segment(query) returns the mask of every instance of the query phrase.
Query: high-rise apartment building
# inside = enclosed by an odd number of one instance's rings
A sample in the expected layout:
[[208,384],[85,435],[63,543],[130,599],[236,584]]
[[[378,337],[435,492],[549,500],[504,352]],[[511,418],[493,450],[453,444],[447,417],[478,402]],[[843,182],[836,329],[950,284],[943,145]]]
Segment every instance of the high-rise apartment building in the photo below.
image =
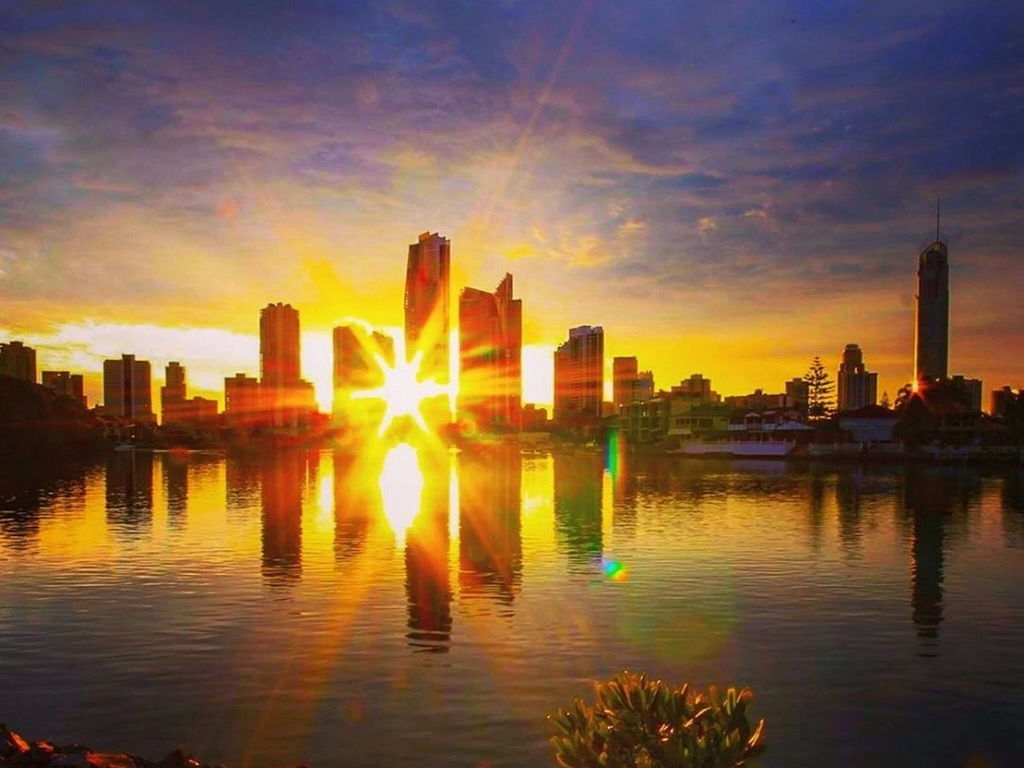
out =
[[87,407],[87,399],[84,393],[84,383],[82,374],[72,374],[68,371],[42,371],[41,376],[42,385],[54,391],[60,396],[72,399],[80,403],[83,407]]
[[225,377],[225,413],[226,421],[233,426],[250,427],[261,423],[264,417],[264,406],[262,400],[262,392],[259,380],[241,373],[236,373],[234,377]]
[[395,361],[394,340],[388,335],[374,331],[369,333],[357,325],[337,327],[333,329],[333,416],[335,423],[352,427],[378,421],[383,416],[384,404],[374,399],[354,399],[350,396],[356,392],[381,386],[384,382],[384,374],[375,358],[379,356],[386,366],[394,367]]
[[554,421],[564,423],[596,421],[601,419],[604,383],[603,374],[604,342],[603,329],[599,326],[581,326],[570,329],[568,340],[559,346],[554,353]]
[[289,304],[278,303],[269,304],[260,311],[260,374],[261,384],[272,389],[286,387],[297,383],[300,379],[300,335],[299,312]]
[[187,390],[186,383],[186,370],[179,362],[171,361],[165,368],[165,384],[161,389],[161,422],[166,425],[181,421],[185,418]]
[[991,398],[990,415],[999,418],[1006,418],[1013,410],[1020,401],[1020,390],[1016,390],[1010,386],[1006,385],[1000,389],[991,391]]
[[435,233],[423,232],[417,242],[409,245],[404,305],[406,354],[410,361],[421,351],[423,355],[420,367],[420,379],[432,379],[441,384],[449,383],[450,350],[449,345],[450,283],[450,241]]
[[103,413],[108,416],[147,422],[156,421],[152,408],[151,377],[151,365],[149,361],[136,360],[134,355],[123,355],[120,359],[105,360],[103,366],[103,384],[104,394]]
[[855,410],[877,403],[877,373],[867,371],[863,362],[862,349],[856,344],[847,344],[844,350],[837,377],[837,408],[839,412]]
[[620,408],[632,402],[641,402],[651,399],[654,395],[654,380],[652,371],[639,372],[637,357],[614,357],[613,362],[613,413],[618,413]]
[[981,411],[983,392],[983,382],[979,379],[969,378],[963,375],[955,375],[949,378],[950,383],[955,390],[959,392],[964,403],[971,409],[975,411]]
[[36,384],[36,353],[35,349],[24,345],[22,341],[13,341],[6,343],[0,343],[0,375],[9,376]]
[[300,379],[300,331],[299,312],[289,304],[280,303],[268,305],[260,311],[260,341],[261,393],[268,415],[274,426],[293,428],[306,421],[315,407],[312,394],[312,385]]
[[785,392],[786,406],[797,410],[806,415],[809,404],[809,383],[803,379],[798,377],[790,380],[785,383]]
[[638,362],[636,357],[614,357],[613,362],[613,404],[616,409],[633,401],[633,392],[638,373]]
[[949,326],[949,306],[950,302],[948,252],[947,244],[941,239],[937,220],[936,239],[924,248],[919,255],[918,282],[915,327],[915,381],[920,383],[946,379],[948,374]]
[[500,426],[518,429],[521,425],[522,393],[522,300],[513,298],[513,277],[507,273],[493,293],[466,287],[459,297],[459,343],[460,365],[459,404],[460,415],[482,428]]

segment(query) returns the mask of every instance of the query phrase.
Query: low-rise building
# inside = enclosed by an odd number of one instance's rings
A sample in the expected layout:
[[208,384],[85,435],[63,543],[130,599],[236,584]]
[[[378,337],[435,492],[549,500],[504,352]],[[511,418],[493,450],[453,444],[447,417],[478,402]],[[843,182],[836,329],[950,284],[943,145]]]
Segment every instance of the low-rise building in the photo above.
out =
[[849,432],[854,442],[863,443],[882,443],[891,442],[893,438],[893,432],[899,419],[894,411],[879,405],[869,405],[858,409],[845,411],[840,414],[838,420],[840,429]]

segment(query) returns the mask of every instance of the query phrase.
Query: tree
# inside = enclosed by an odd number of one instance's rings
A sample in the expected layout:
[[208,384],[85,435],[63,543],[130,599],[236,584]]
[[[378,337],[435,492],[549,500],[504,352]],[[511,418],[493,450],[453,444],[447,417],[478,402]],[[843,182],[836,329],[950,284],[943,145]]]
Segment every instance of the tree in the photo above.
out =
[[835,386],[819,357],[815,356],[803,380],[808,386],[808,415],[812,418],[824,418],[828,416],[834,405],[833,394]]
[[883,392],[880,404],[882,408],[891,409],[892,405],[887,391],[883,391]]
[[902,412],[911,398],[915,393],[914,386],[910,383],[905,383],[898,391],[893,408],[898,412]]
[[549,717],[556,733],[551,740],[558,764],[564,768],[736,768],[747,765],[764,750],[763,719],[752,729],[747,716],[747,707],[753,695],[749,689],[728,689],[723,696],[712,686],[707,692],[691,690],[687,684],[678,689],[642,675],[623,673],[610,681],[596,685],[596,699],[592,707],[577,698],[571,708]]

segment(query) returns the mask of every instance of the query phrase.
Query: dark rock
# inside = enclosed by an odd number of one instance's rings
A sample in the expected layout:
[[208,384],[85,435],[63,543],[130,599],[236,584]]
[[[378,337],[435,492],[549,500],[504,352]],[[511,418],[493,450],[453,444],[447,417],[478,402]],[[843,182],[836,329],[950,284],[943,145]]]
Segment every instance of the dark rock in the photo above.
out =
[[54,768],[88,768],[89,764],[86,750],[58,754],[54,756],[50,764]]
[[4,724],[0,723],[0,758],[8,759],[15,756],[19,756],[29,752],[30,748],[29,744],[20,736],[16,733],[12,731]]
[[199,761],[179,747],[169,754],[156,764],[158,768],[198,768],[200,765]]

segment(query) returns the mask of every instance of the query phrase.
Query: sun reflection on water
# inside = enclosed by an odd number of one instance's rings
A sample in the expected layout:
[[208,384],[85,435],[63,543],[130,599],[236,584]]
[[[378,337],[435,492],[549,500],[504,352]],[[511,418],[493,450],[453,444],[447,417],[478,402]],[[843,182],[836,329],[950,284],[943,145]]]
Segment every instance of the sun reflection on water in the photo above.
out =
[[415,449],[407,443],[400,443],[389,450],[384,459],[383,466],[379,479],[384,515],[395,534],[396,545],[400,547],[404,545],[406,533],[419,513],[424,482],[424,478]]

